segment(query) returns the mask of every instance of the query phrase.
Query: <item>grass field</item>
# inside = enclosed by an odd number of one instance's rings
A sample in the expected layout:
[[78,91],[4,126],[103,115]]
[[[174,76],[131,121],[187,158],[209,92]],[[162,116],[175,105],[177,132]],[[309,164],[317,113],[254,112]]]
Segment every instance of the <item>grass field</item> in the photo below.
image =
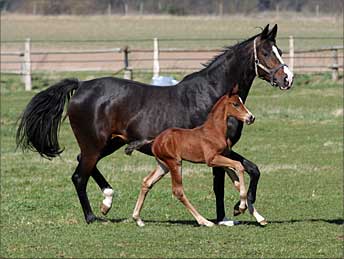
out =
[[[34,93],[61,78],[74,75],[70,73],[34,77],[35,92],[29,93],[20,90],[18,80],[10,76],[1,78],[1,242],[0,257],[21,258],[138,258],[343,258],[343,80],[333,84],[329,74],[319,75],[297,76],[292,91],[282,92],[257,79],[252,88],[247,105],[257,118],[255,124],[245,127],[242,139],[234,149],[258,164],[261,170],[256,207],[271,223],[265,228],[258,227],[252,217],[246,214],[237,218],[244,223],[234,227],[216,227],[212,228],[198,227],[192,217],[178,201],[171,197],[170,177],[161,180],[150,193],[142,213],[146,226],[139,229],[130,218],[139,191],[141,180],[154,166],[154,159],[135,152],[131,158],[125,156],[122,150],[103,160],[99,167],[116,191],[113,207],[107,216],[108,222],[88,225],[84,222],[81,208],[70,178],[77,164],[78,148],[67,121],[63,124],[60,134],[60,142],[66,149],[60,158],[49,161],[40,158],[36,153],[15,151],[15,140],[16,120],[27,103]],[[215,202],[212,190],[212,175],[208,167],[186,163],[184,167],[184,186],[189,199],[204,216],[210,219],[215,219]],[[227,214],[231,216],[233,206],[239,198],[227,177],[225,198]],[[88,184],[88,193],[95,212],[100,215],[98,208],[103,196],[92,180]],[[137,74],[138,80],[149,81],[150,76]],[[83,73],[74,76],[85,79],[93,75]],[[99,77],[103,74],[92,74]],[[183,75],[175,75],[178,79]]]
[[[329,39],[329,37],[343,37],[343,16],[309,18],[299,13],[282,15],[277,17],[272,13],[264,16],[226,16],[222,18],[209,16],[205,17],[139,16],[38,16],[5,15],[1,16],[1,41],[24,40],[27,36],[33,40],[89,40],[93,41],[102,40],[123,40],[116,42],[90,42],[88,47],[98,47],[102,46],[121,47],[125,45],[142,48],[152,48],[152,38],[157,37],[161,39],[175,39],[171,41],[160,41],[160,47],[199,48],[206,47],[218,48],[236,43],[236,41],[220,40],[191,40],[195,39],[245,39],[260,32],[259,27],[263,27],[267,24],[278,24],[279,28],[278,37],[288,37],[292,35],[296,37],[319,37],[324,39],[310,40],[296,39],[294,48],[299,49],[338,45],[342,45],[342,39]],[[75,48],[84,46],[88,43],[50,43],[45,44],[34,43],[33,48],[57,48],[71,45]],[[278,44],[283,49],[288,49],[288,40],[279,39]],[[18,44],[3,44],[3,48],[22,48],[22,43]],[[132,41],[138,39],[148,39],[142,42]],[[187,41],[177,39],[189,39]]]

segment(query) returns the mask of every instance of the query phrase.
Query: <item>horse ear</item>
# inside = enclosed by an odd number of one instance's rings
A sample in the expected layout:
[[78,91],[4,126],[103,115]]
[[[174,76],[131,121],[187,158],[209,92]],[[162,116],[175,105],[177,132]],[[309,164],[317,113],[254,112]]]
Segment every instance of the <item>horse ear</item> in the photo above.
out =
[[263,30],[261,34],[261,39],[266,39],[268,37],[269,33],[269,24],[267,24]]
[[239,90],[239,87],[237,82],[233,87],[230,93],[229,92],[229,96],[235,95],[238,94]]
[[278,27],[276,23],[275,25],[271,31],[270,32],[268,36],[269,39],[273,41],[275,41],[275,40],[277,33]]

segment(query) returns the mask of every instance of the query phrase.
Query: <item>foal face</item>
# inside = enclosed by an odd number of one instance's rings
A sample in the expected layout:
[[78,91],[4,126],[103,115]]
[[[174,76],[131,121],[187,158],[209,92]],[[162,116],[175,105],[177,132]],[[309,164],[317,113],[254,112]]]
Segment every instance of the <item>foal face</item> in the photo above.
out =
[[251,124],[254,122],[255,118],[253,115],[246,107],[243,103],[239,95],[232,95],[232,96],[228,98],[228,102],[226,106],[226,113],[227,117],[232,116],[241,121],[247,124]]

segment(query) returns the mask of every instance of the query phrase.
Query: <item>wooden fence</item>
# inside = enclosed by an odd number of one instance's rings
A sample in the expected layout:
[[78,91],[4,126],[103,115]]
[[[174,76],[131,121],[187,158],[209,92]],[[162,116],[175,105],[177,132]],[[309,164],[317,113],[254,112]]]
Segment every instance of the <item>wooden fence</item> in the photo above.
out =
[[[8,73],[21,75],[27,91],[31,90],[31,75],[33,71],[97,71],[119,71],[124,70],[124,77],[128,79],[132,79],[132,70],[152,70],[154,76],[159,75],[160,70],[169,71],[177,71],[196,70],[200,68],[202,64],[221,51],[221,49],[193,49],[171,48],[159,48],[159,41],[155,37],[152,49],[132,49],[127,46],[121,48],[62,50],[54,50],[32,51],[30,39],[26,39],[24,46],[24,51],[7,51],[1,52],[1,73]],[[336,46],[305,50],[294,50],[294,37],[290,36],[288,40],[289,42],[289,50],[283,57],[292,71],[315,72],[332,71],[332,80],[338,80],[338,71],[343,69],[343,46]],[[322,56],[318,56],[319,52]]]

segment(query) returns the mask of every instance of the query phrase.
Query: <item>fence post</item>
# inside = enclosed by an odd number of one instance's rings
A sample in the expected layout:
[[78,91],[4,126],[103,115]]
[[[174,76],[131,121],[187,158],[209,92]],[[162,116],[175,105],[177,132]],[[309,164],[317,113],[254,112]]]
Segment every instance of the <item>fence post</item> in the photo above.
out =
[[332,52],[333,59],[333,63],[331,67],[332,69],[332,79],[333,81],[337,81],[338,79],[338,67],[339,69],[338,60],[338,53],[337,49],[333,49]]
[[294,40],[293,36],[289,36],[289,69],[290,69],[292,73],[294,69]]
[[153,60],[153,77],[158,77],[159,75],[160,68],[159,63],[159,50],[158,39],[156,38],[154,38],[154,43]]
[[129,66],[129,47],[127,46],[125,46],[124,50],[123,48],[124,58],[124,79],[132,80],[132,70]]
[[27,38],[25,42],[24,57],[24,69],[23,73],[24,75],[25,89],[26,91],[30,91],[32,90],[31,75],[31,66],[30,47],[30,38]]

